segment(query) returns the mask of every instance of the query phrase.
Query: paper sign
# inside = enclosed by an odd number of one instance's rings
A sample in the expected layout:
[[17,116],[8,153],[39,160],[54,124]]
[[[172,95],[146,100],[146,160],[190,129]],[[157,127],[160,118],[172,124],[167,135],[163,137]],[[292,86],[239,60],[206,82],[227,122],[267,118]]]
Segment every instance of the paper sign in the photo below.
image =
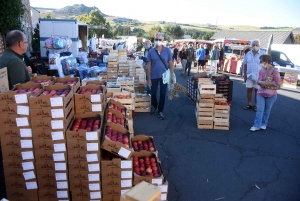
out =
[[162,185],[162,179],[152,179],[152,184]]
[[102,110],[102,105],[100,104],[92,104],[92,111],[95,112],[101,112]]
[[128,187],[132,187],[132,180],[121,180],[121,187],[123,188]]
[[61,181],[63,182],[59,182],[55,183],[57,184],[57,189],[68,189],[68,182],[66,181]]
[[121,178],[123,179],[127,179],[132,178],[132,171],[121,171]]
[[131,169],[132,167],[132,161],[121,161],[121,169]]
[[27,94],[16,94],[15,96],[15,100],[17,104],[19,104],[28,103]]
[[93,199],[101,198],[101,192],[99,191],[97,192],[90,192],[90,198]]
[[55,173],[56,181],[60,181],[67,180],[67,174],[65,173]]
[[32,137],[32,129],[20,129],[20,136],[23,137]]
[[97,95],[91,95],[91,102],[93,103],[97,102],[101,102],[101,98],[100,94],[95,94]]
[[27,160],[34,159],[33,151],[28,151],[24,152],[21,152],[22,156],[23,161],[24,160]]
[[98,151],[99,148],[98,143],[87,143],[87,151]]
[[57,198],[68,198],[68,191],[57,191]]
[[53,120],[52,119],[51,124],[52,129],[64,129],[64,125],[63,120]]
[[88,174],[88,181],[91,182],[96,181],[100,181],[100,174]]
[[92,191],[99,191],[100,189],[100,183],[91,183],[93,184],[89,184],[89,190]]
[[19,141],[21,142],[21,148],[33,148],[33,145],[32,140],[23,140]]
[[57,140],[64,140],[64,133],[61,131],[57,132],[51,132],[52,138],[52,140],[56,141]]
[[33,182],[26,182],[26,189],[28,190],[37,189],[38,187],[37,186],[37,182],[35,181]]
[[86,140],[90,141],[97,140],[98,140],[98,133],[96,132],[86,132]]
[[87,160],[87,162],[98,162],[98,155],[96,154],[86,154]]
[[91,172],[99,172],[100,170],[100,164],[98,163],[96,164],[88,164],[88,171]]
[[58,154],[53,154],[53,160],[58,162],[61,161],[65,161],[65,155],[62,153],[56,153]]
[[66,171],[66,163],[55,163],[55,170],[58,171]]
[[17,108],[17,114],[22,115],[29,115],[29,106],[24,106],[18,105]]
[[161,200],[164,200],[162,201],[167,200],[167,194],[161,194]]
[[25,180],[35,179],[36,178],[34,172],[32,171],[28,171],[30,172],[24,172],[23,175]]
[[22,165],[24,171],[30,170],[34,170],[34,165],[32,161],[28,162],[23,162]]
[[157,187],[161,188],[162,193],[167,192],[168,192],[168,186],[166,185],[162,185]]
[[51,107],[56,107],[63,106],[63,101],[62,97],[53,97],[55,98],[50,98],[50,101]]
[[17,127],[20,127],[29,126],[28,118],[26,117],[22,118],[16,118],[16,123]]
[[131,153],[132,152],[122,147],[121,148],[118,153],[118,155],[119,155],[125,158],[128,158]]
[[64,118],[64,113],[63,109],[51,109],[51,114],[52,118]]
[[66,147],[65,143],[60,143],[58,144],[54,144],[54,152],[65,152],[66,151]]

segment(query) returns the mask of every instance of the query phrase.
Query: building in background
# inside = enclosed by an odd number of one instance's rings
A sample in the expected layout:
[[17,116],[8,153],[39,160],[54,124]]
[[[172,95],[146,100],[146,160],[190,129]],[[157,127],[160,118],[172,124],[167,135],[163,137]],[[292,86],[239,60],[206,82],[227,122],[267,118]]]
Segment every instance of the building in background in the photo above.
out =
[[31,13],[32,27],[33,31],[34,29],[39,22],[40,15],[40,11],[39,11],[36,9],[32,7],[30,7],[31,9]]
[[27,38],[29,46],[28,47],[28,51],[32,51],[32,45],[31,47],[32,41],[32,27],[31,12],[30,1],[28,0],[22,0],[22,2],[24,6],[24,14],[22,18],[21,17],[22,27],[23,31]]

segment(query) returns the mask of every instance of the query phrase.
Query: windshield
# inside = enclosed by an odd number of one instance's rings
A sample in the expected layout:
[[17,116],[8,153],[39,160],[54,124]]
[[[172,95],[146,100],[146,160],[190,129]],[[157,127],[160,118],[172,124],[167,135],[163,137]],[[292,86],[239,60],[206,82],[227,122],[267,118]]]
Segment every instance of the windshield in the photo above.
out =
[[224,53],[232,53],[232,50],[230,46],[224,46]]

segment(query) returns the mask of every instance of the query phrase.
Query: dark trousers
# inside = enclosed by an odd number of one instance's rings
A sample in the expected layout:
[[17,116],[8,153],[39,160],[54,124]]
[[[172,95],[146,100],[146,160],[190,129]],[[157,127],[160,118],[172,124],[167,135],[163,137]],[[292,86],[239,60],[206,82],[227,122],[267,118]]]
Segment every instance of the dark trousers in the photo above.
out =
[[[163,84],[163,82],[162,78],[157,78],[159,79],[151,79],[152,83],[151,90],[151,96],[152,106],[155,108],[159,107],[158,108],[158,113],[163,111],[164,107],[165,99],[167,88],[167,84]],[[157,95],[158,85],[160,88],[160,93],[159,102],[158,104]]]
[[188,69],[188,76],[190,76],[191,66],[192,62],[187,61],[187,64],[185,70],[185,74]]

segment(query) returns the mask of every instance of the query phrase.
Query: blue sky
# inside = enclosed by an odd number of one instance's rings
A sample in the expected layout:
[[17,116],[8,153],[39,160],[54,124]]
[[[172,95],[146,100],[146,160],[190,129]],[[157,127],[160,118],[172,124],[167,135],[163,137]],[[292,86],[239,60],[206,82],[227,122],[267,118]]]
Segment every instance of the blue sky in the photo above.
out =
[[103,1],[91,0],[53,0],[49,1],[41,0],[30,0],[31,6],[35,7],[60,8],[70,5],[77,4],[84,4],[87,6],[96,6],[104,13],[108,15],[124,17],[142,20],[155,21],[168,21],[182,23],[195,23],[204,24],[209,23],[215,25],[218,20],[218,25],[238,25],[261,26],[277,26],[300,27],[300,0],[250,0],[246,1],[236,0],[183,0],[179,1],[163,0],[110,0]]

